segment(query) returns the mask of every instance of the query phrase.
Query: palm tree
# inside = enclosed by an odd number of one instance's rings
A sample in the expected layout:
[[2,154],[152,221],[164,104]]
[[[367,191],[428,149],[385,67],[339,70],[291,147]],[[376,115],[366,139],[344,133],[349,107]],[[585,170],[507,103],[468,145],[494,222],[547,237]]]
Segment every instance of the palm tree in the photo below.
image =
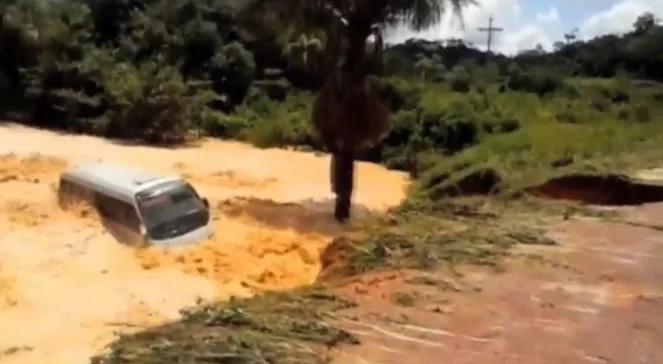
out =
[[386,26],[405,25],[418,32],[441,21],[447,9],[460,16],[463,7],[472,3],[476,0],[252,0],[243,12],[250,17],[256,14],[304,31],[323,31],[325,35],[325,72],[327,79],[315,102],[312,120],[325,146],[331,154],[331,185],[336,197],[335,217],[341,222],[349,218],[354,176],[354,161],[360,151],[377,143],[386,133],[388,128],[389,110],[372,92],[367,82],[367,77],[376,71],[375,65],[381,63],[382,41],[382,28]]

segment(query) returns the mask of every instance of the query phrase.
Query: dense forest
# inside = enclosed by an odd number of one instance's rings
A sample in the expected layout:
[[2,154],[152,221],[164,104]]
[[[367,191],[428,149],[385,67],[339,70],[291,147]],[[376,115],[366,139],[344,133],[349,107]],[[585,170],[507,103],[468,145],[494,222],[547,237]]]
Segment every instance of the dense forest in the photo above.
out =
[[[304,146],[322,148],[309,122],[314,93],[325,79],[322,71],[324,36],[313,32],[304,35],[278,24],[237,17],[237,0],[15,0],[2,2],[0,24],[0,107],[6,119],[19,119],[36,125],[155,143],[177,143],[196,136],[205,135],[246,140],[260,146]],[[430,155],[455,155],[491,136],[511,134],[530,124],[537,128],[551,127],[541,121],[554,121],[556,126],[581,125],[597,118],[638,123],[651,121],[663,96],[655,84],[663,79],[663,26],[658,25],[651,14],[642,14],[629,34],[603,36],[595,39],[558,44],[554,53],[534,49],[512,57],[484,52],[458,44],[446,47],[440,43],[414,39],[384,50],[382,76],[372,78],[372,85],[392,111],[392,129],[383,143],[363,157],[416,173],[430,165]],[[550,155],[547,159],[564,161],[567,155]]]

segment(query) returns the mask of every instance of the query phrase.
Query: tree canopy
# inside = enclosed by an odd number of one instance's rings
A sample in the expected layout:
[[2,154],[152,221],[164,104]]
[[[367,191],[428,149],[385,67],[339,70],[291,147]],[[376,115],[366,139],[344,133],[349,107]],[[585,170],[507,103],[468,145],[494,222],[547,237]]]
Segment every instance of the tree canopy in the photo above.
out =
[[[326,61],[339,61],[329,56],[330,36],[342,24],[358,24],[361,39],[374,25],[389,26],[398,23],[419,29],[439,20],[443,11],[453,12],[473,2],[469,1],[258,0],[249,2],[238,0],[7,0],[0,3],[0,111],[7,117],[20,117],[45,126],[131,138],[154,139],[163,137],[181,139],[185,130],[200,129],[223,135],[236,126],[233,114],[246,103],[262,99],[283,100],[293,93],[318,90],[327,74]],[[546,73],[573,76],[610,77],[623,73],[642,79],[663,80],[663,28],[652,14],[644,14],[634,23],[633,32],[621,35],[608,35],[585,41],[571,39],[557,43],[555,52],[529,52],[513,57],[487,54],[458,42],[451,44],[414,40],[387,48],[384,57],[386,76],[411,77],[436,82],[452,79],[455,90],[467,90],[468,79],[482,72],[513,78],[508,85],[529,88],[536,79],[542,92],[549,89]],[[245,16],[252,7],[270,7],[269,12],[255,12],[260,18]],[[157,132],[162,128],[173,128],[173,132]],[[176,105],[162,109],[163,104]]]

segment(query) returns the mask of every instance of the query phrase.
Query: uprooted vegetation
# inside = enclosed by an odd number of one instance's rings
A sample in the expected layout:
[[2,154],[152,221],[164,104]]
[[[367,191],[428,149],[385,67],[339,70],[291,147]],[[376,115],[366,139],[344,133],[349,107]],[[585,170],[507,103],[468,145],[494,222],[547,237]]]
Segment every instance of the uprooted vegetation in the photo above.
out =
[[137,363],[200,363],[205,362],[247,364],[272,363],[327,363],[329,356],[329,348],[339,344],[357,344],[358,340],[351,334],[326,323],[337,310],[352,307],[352,303],[317,288],[312,288],[288,293],[271,293],[245,300],[231,300],[225,303],[201,307],[185,312],[183,321],[148,330],[135,335],[123,336],[112,345],[110,355],[93,359],[94,364]]
[[377,269],[398,269],[405,268],[431,270],[462,264],[473,264],[497,266],[501,259],[508,256],[511,248],[519,244],[528,245],[556,245],[555,241],[546,235],[546,229],[550,224],[577,216],[607,216],[607,212],[598,212],[570,203],[554,203],[530,197],[501,196],[493,198],[479,197],[458,199],[441,202],[419,199],[411,199],[369,231],[368,238],[361,241],[347,241],[345,245],[348,250],[348,265],[343,267],[346,273],[354,274]]

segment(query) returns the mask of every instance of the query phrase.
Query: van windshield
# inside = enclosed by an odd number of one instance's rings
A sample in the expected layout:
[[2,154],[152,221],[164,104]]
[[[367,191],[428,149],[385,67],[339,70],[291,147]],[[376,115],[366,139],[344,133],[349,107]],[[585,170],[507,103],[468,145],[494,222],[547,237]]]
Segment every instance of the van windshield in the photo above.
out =
[[156,240],[170,239],[190,232],[206,225],[209,220],[209,212],[192,187],[187,184],[178,183],[173,185],[157,186],[155,190],[142,192],[137,196],[138,206],[144,221],[149,237]]

